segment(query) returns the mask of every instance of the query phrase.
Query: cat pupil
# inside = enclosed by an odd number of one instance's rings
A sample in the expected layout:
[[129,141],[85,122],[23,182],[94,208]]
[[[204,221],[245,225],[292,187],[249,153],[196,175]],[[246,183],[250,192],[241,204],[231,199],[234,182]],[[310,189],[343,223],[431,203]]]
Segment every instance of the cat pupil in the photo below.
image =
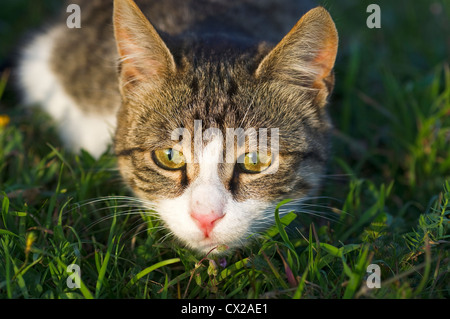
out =
[[250,153],[249,156],[252,164],[255,165],[258,163],[258,157],[256,153]]
[[166,152],[167,157],[169,161],[172,161],[173,159],[173,149],[167,149]]

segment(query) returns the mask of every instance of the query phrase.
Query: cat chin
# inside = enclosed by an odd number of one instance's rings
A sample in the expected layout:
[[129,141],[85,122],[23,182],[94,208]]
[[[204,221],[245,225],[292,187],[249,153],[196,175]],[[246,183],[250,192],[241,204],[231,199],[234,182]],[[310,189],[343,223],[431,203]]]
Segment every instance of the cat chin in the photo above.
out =
[[183,245],[192,251],[200,256],[225,256],[233,254],[237,249],[241,249],[254,243],[261,238],[259,234],[253,233],[249,231],[247,236],[243,236],[243,239],[237,240],[226,241],[222,241],[214,239],[206,239],[195,243],[182,241],[180,240],[181,245]]
[[216,242],[216,241],[208,239],[207,239],[195,244],[183,242],[190,250],[195,252],[200,255],[204,256],[209,255],[225,255],[229,253],[234,249],[241,246],[236,243],[232,244],[228,243],[228,244]]
[[247,242],[246,235],[238,236],[234,234],[229,238],[225,235],[219,236],[213,231],[209,237],[204,237],[203,233],[200,235],[196,229],[192,229],[192,233],[189,237],[184,234],[178,234],[175,232],[168,225],[168,229],[171,230],[178,240],[184,244],[188,248],[193,251],[203,255],[209,254],[210,255],[221,255],[226,254],[235,249],[244,246]]

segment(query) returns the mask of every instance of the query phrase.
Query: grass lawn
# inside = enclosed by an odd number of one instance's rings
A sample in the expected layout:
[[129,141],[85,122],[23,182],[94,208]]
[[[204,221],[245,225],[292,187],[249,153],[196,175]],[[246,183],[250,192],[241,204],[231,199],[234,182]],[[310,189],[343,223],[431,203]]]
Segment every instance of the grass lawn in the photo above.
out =
[[[450,298],[450,255],[449,251],[450,191],[450,3],[446,1],[377,1],[381,9],[381,28],[370,29],[366,25],[368,1],[323,2],[335,20],[340,36],[340,44],[336,68],[336,86],[330,105],[334,125],[333,154],[320,196],[306,202],[300,215],[289,213],[289,203],[282,202],[274,215],[274,226],[262,234],[259,243],[218,258],[208,255],[198,256],[177,245],[161,229],[158,221],[142,210],[121,181],[114,156],[107,154],[96,160],[86,153],[75,155],[64,150],[52,123],[46,114],[24,112],[13,88],[11,61],[17,41],[28,28],[37,26],[55,11],[58,1],[1,0],[0,9],[0,190],[0,298],[134,298],[145,299],[190,298],[421,298]],[[81,268],[80,288],[69,288],[67,279],[73,278],[66,268],[73,263]],[[379,271],[381,280],[379,288],[371,288]]]

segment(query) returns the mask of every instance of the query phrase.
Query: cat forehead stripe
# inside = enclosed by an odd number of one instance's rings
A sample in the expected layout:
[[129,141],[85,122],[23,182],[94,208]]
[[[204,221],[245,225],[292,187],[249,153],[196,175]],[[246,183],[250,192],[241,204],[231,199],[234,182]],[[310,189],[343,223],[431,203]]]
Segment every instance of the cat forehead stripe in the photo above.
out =
[[[248,152],[258,152],[264,157],[269,154],[273,156],[277,156],[279,152],[279,128],[273,128],[270,129],[262,128],[257,129],[253,128],[249,128],[245,130],[242,128],[226,128],[224,134],[222,129],[214,127],[203,130],[202,120],[194,120],[194,136],[192,137],[191,133],[188,129],[182,128],[178,128],[172,131],[170,135],[172,140],[177,141],[182,140],[173,147],[178,151],[182,151],[186,158],[185,163],[201,163],[204,161],[215,161],[215,163],[225,163],[232,164],[243,160],[242,155]],[[206,143],[212,142],[217,146],[217,153],[212,157],[201,156]],[[193,157],[190,155],[193,151]]]
[[219,180],[218,171],[218,164],[222,161],[223,147],[221,137],[215,136],[203,149],[201,153],[200,160],[200,169],[199,178],[203,180]]

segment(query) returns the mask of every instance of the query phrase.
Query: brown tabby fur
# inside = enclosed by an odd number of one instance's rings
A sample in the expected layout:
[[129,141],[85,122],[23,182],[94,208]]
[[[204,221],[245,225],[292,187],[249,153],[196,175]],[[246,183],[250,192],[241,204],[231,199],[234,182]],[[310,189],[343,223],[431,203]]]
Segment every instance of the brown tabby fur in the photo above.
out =
[[[51,57],[51,69],[67,94],[84,114],[118,115],[114,143],[120,171],[125,182],[139,198],[153,202],[180,197],[199,176],[201,164],[193,162],[178,170],[164,170],[152,159],[152,152],[173,147],[178,141],[171,140],[171,132],[178,128],[185,128],[194,137],[194,121],[201,120],[203,133],[210,128],[218,128],[224,137],[229,129],[279,129],[279,153],[274,160],[280,165],[274,174],[249,174],[233,162],[217,163],[217,174],[227,196],[231,194],[234,204],[254,200],[265,205],[286,198],[302,199],[317,192],[329,156],[331,124],[326,105],[334,84],[333,68],[337,51],[338,39],[336,28],[328,12],[322,6],[311,10],[295,23],[307,10],[296,0],[178,0],[113,0],[70,0],[80,5],[82,14],[81,29],[69,29],[63,24],[56,27],[58,31]],[[223,143],[223,158],[226,158],[226,143]],[[269,144],[276,142],[269,133]],[[242,154],[235,153],[234,161]]]
[[[332,68],[337,45],[337,38],[333,23],[324,9],[318,8],[300,20],[290,32],[270,53],[267,45],[251,41],[239,41],[223,36],[184,39],[180,42],[171,42],[173,55],[151,25],[135,6],[132,10],[118,5],[114,16],[119,51],[124,59],[121,65],[121,82],[124,101],[119,113],[116,146],[120,167],[127,182],[142,197],[154,199],[160,196],[177,197],[197,174],[199,164],[188,165],[186,170],[170,172],[159,169],[148,157],[149,151],[173,146],[173,141],[167,138],[174,129],[181,127],[189,129],[193,137],[193,121],[201,119],[205,128],[214,127],[220,128],[225,136],[225,128],[280,128],[280,166],[277,174],[256,176],[238,173],[234,165],[226,163],[220,165],[219,172],[223,183],[238,201],[251,198],[277,199],[285,197],[302,197],[316,191],[328,154],[330,122],[324,106],[333,84]],[[143,49],[136,54],[136,47],[141,43],[146,43],[152,50]],[[127,54],[135,54],[128,59]]]

